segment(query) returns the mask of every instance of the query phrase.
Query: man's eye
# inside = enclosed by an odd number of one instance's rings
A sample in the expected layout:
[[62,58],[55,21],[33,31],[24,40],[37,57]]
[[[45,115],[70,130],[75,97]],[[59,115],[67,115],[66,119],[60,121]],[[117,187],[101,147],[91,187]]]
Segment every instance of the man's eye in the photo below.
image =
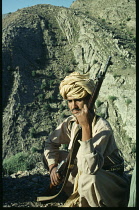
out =
[[76,99],[76,101],[81,102],[83,100],[81,99]]
[[71,101],[73,100],[68,100],[69,103],[73,102]]

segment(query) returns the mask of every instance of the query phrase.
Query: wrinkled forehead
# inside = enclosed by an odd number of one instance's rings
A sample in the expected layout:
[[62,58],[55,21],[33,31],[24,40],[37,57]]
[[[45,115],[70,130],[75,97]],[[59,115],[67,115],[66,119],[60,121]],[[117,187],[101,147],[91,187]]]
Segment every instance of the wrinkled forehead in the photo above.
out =
[[74,97],[69,97],[71,96],[67,97],[67,100],[69,100],[78,99]]
[[72,100],[86,100],[88,98],[86,97],[79,98],[75,97],[67,97],[67,101]]

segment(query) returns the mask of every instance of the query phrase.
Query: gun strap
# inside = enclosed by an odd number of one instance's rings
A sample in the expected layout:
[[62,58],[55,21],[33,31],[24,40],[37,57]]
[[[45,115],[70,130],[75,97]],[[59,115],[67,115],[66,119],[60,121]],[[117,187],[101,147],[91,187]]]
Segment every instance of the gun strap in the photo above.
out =
[[[45,201],[53,199],[59,195],[62,191],[65,186],[72,168],[73,168],[74,162],[76,156],[80,145],[78,141],[79,140],[81,140],[82,136],[82,130],[80,126],[78,124],[76,131],[76,132],[72,145],[72,147],[69,153],[70,153],[69,156],[69,162],[65,178],[62,186],[59,192],[56,194],[52,196],[45,196],[37,197],[37,201]],[[95,115],[94,117],[93,124],[93,128],[97,120],[98,116]]]

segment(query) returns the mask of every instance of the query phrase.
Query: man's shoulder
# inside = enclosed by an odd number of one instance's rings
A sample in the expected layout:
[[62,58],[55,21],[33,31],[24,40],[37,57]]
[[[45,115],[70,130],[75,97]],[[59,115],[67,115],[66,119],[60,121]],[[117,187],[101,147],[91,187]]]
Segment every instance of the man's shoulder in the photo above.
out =
[[67,127],[69,131],[71,130],[72,126],[75,121],[75,117],[72,115],[69,116],[65,119],[64,120],[62,124],[62,125]]
[[105,128],[109,130],[111,130],[112,129],[110,124],[108,120],[105,119],[100,116],[96,117],[98,118],[96,123],[96,127],[97,126],[101,128]]

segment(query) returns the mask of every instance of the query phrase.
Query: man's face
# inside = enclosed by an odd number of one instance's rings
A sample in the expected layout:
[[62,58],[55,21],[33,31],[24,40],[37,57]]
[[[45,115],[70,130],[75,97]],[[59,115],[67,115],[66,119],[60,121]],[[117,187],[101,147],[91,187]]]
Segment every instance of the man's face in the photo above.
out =
[[68,106],[70,110],[73,115],[79,113],[84,106],[84,104],[87,104],[88,100],[85,98],[75,99],[71,97],[69,97],[67,98],[68,104]]

